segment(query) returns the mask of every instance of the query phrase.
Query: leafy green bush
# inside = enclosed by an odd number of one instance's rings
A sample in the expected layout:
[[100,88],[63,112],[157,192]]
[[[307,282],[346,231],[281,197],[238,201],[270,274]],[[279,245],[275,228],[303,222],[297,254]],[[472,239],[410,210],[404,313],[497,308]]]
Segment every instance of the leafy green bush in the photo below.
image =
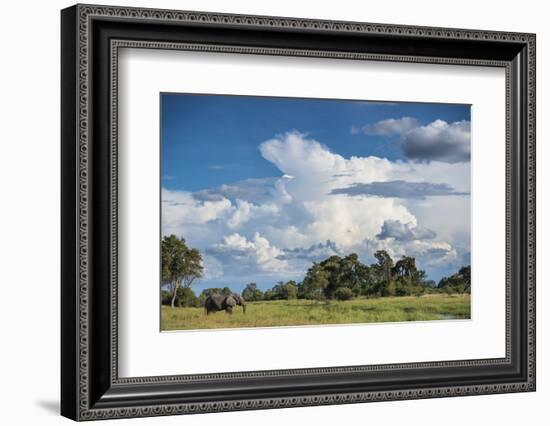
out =
[[456,273],[448,277],[445,277],[441,279],[438,285],[438,288],[444,290],[447,294],[460,293],[470,293],[471,289],[471,268],[468,264],[468,266],[463,267]]
[[170,292],[165,290],[161,290],[161,304],[164,305],[170,305],[171,303],[171,296]]
[[397,288],[396,282],[392,280],[388,283],[383,285],[380,292],[382,297],[393,296],[397,295],[396,294]]
[[198,302],[197,298],[193,291],[189,288],[179,287],[176,293],[175,305],[179,307],[193,307],[197,306]]
[[290,281],[281,286],[281,294],[284,299],[289,300],[296,299],[297,297],[297,286],[295,282],[294,281]]
[[272,300],[276,300],[276,298],[277,294],[272,290],[266,290],[263,294],[263,300],[268,301]]
[[262,300],[264,296],[262,290],[258,289],[256,283],[248,283],[242,292],[242,297],[247,301],[258,301]]
[[401,282],[397,282],[396,284],[395,295],[398,296],[407,296],[412,294],[412,290],[413,286],[411,285],[405,284]]
[[415,296],[419,297],[431,291],[429,287],[414,287],[411,294]]
[[336,299],[341,301],[348,300],[352,299],[354,295],[353,291],[350,288],[346,287],[340,287],[335,290],[334,295]]

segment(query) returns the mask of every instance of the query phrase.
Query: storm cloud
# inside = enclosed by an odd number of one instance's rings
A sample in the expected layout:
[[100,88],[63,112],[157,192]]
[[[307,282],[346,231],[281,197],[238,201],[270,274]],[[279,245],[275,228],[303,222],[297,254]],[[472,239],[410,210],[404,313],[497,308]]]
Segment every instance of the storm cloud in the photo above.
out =
[[466,162],[470,161],[470,121],[463,121],[455,122],[450,124],[442,120],[437,120],[427,125],[415,128],[407,132],[403,136],[402,147],[404,155],[408,158],[421,161],[440,161],[449,163]]
[[435,161],[450,163],[470,162],[471,142],[470,121],[463,120],[450,123],[440,119],[423,126],[415,119],[408,116],[396,119],[387,119],[366,125],[360,128],[354,126],[351,133],[381,136],[387,137],[400,136],[400,145],[404,155],[408,159],[424,162]]
[[284,254],[278,258],[287,260],[294,259],[304,259],[310,261],[319,261],[334,255],[343,255],[345,252],[337,246],[335,242],[328,240],[324,243],[318,243],[306,248],[283,249]]
[[334,195],[341,194],[351,196],[371,196],[389,198],[394,198],[415,199],[422,200],[429,196],[445,196],[470,195],[466,192],[458,192],[452,187],[445,183],[411,182],[399,180],[393,181],[364,183],[355,183],[347,187],[333,189],[330,193]]
[[224,199],[239,199],[249,201],[262,201],[270,198],[276,189],[275,186],[280,177],[269,177],[267,178],[253,178],[240,181],[230,184],[224,184],[216,188],[201,190],[193,193],[193,197],[200,201],[218,201]]
[[380,233],[375,236],[379,239],[385,239],[392,238],[398,241],[409,241],[431,239],[436,238],[436,233],[430,229],[410,223],[406,223],[396,220],[386,220],[383,225]]

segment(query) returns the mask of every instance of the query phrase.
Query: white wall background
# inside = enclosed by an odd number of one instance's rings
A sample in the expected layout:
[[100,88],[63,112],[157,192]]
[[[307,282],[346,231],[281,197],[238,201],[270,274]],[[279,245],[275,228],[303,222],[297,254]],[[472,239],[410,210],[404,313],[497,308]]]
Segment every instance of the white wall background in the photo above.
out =
[[[2,6],[0,85],[0,201],[0,327],[2,343],[0,354],[0,420],[5,425],[31,424],[53,425],[70,423],[58,415],[59,395],[59,140],[59,9],[73,4],[68,1],[53,0],[46,2],[32,1],[10,2]],[[548,77],[550,73],[550,34],[544,2],[535,0],[513,1],[506,0],[482,2],[471,0],[444,4],[440,1],[417,0],[384,2],[267,0],[262,2],[249,0],[150,0],[114,1],[104,0],[102,4],[111,4],[195,10],[422,25],[533,32],[537,33],[538,163],[538,263],[543,266],[550,253],[549,234],[550,201],[545,186],[550,185],[550,169],[544,163],[550,154],[548,140],[550,128],[544,118],[550,114]],[[101,424],[216,425],[220,423],[241,426],[310,423],[330,425],[347,421],[375,424],[439,425],[444,426],[477,424],[481,421],[502,425],[543,424],[547,421],[550,396],[550,316],[546,309],[550,304],[550,294],[546,287],[550,274],[542,267],[538,268],[538,389],[536,393],[379,403],[147,419],[108,421]]]

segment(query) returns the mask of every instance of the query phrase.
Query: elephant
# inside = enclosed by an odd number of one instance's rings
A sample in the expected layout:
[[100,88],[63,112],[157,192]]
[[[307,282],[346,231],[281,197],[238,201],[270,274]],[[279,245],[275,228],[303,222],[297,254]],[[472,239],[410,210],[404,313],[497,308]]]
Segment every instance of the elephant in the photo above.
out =
[[238,305],[243,307],[243,313],[246,313],[246,306],[244,298],[240,294],[234,293],[227,296],[223,294],[218,293],[214,293],[206,298],[204,304],[207,316],[208,315],[213,312],[225,310],[225,313],[232,314],[233,308]]

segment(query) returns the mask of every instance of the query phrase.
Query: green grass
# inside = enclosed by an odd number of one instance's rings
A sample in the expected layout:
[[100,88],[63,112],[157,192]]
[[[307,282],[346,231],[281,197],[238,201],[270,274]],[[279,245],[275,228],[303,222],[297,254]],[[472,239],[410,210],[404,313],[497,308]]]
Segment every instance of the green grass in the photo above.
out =
[[318,302],[309,300],[254,302],[247,303],[247,310],[244,315],[240,307],[236,307],[231,316],[222,311],[207,316],[203,308],[172,308],[162,305],[161,330],[182,330],[224,328],[268,327],[306,325],[416,321],[470,318],[470,294],[453,295],[435,294],[420,297],[411,296],[407,297],[361,298],[345,301]]

